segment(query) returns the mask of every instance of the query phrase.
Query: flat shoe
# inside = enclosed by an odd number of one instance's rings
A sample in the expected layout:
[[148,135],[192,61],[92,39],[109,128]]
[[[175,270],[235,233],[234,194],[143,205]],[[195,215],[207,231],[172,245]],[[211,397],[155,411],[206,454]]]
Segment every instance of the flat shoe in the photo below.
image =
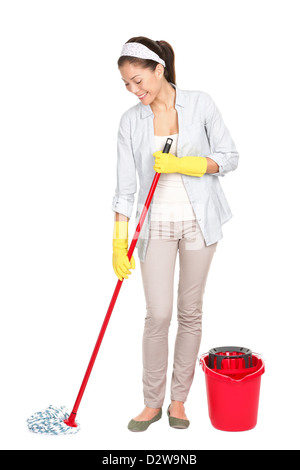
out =
[[128,427],[129,430],[133,432],[141,432],[147,430],[150,425],[155,422],[159,420],[162,416],[162,410],[161,408],[157,415],[152,418],[151,420],[143,421],[137,421],[133,419],[129,422]]
[[187,429],[189,426],[190,425],[190,421],[188,420],[178,418],[170,416],[170,412],[169,410],[171,405],[170,404],[167,410],[167,414],[169,418],[169,423],[170,427],[178,429]]

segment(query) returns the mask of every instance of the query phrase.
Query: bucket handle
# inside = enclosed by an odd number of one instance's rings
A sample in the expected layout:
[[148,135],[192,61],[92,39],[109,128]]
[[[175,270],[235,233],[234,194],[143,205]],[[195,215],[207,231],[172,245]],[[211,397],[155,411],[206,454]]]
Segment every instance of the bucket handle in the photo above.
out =
[[200,363],[200,361],[201,359],[209,353],[207,352],[205,353],[204,353],[197,358]]
[[265,359],[263,357],[260,353],[253,352],[253,353],[256,357],[257,355],[259,359],[261,359],[265,364]]
[[208,355],[208,352],[207,352],[205,353],[204,353],[197,358],[199,364],[201,364],[203,366],[204,361],[203,360],[204,357]]

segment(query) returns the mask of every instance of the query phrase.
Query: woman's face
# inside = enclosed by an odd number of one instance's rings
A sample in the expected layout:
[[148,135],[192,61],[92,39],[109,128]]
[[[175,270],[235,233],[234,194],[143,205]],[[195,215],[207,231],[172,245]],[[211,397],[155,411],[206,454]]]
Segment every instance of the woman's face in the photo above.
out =
[[137,96],[140,101],[145,105],[151,104],[159,92],[161,88],[162,83],[162,79],[164,75],[164,67],[160,64],[158,64],[155,71],[153,71],[148,68],[143,68],[134,64],[130,64],[129,62],[125,62],[119,69],[123,80],[128,91],[132,93]]

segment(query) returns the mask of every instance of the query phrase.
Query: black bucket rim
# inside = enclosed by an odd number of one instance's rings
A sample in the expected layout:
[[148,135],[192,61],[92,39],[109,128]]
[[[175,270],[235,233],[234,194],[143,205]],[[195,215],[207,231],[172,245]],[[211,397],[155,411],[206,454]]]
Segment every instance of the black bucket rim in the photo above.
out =
[[[253,366],[252,355],[252,350],[248,348],[237,346],[239,347],[233,346],[224,346],[222,347],[218,347],[210,349],[208,353],[209,359],[209,367],[214,370],[215,366],[215,358],[216,362],[217,370],[221,370],[222,362],[225,359],[245,359],[245,369],[251,368]],[[227,353],[225,352],[231,353],[235,352],[239,354],[236,355],[219,355],[222,353]]]

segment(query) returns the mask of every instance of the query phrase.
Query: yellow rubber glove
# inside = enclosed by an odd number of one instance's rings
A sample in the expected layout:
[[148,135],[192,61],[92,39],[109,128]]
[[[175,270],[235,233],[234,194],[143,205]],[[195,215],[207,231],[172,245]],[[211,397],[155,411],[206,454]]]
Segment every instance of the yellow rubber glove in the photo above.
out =
[[128,251],[128,221],[115,221],[114,225],[113,244],[113,258],[112,262],[115,273],[120,281],[124,278],[128,279],[128,275],[132,273],[128,269],[135,269],[135,261],[132,255],[130,262],[127,255]]
[[207,169],[207,159],[203,157],[186,156],[179,158],[170,153],[166,154],[161,151],[157,151],[152,155],[155,157],[155,161],[154,170],[158,173],[179,173],[187,175],[194,176],[202,177],[206,173]]

